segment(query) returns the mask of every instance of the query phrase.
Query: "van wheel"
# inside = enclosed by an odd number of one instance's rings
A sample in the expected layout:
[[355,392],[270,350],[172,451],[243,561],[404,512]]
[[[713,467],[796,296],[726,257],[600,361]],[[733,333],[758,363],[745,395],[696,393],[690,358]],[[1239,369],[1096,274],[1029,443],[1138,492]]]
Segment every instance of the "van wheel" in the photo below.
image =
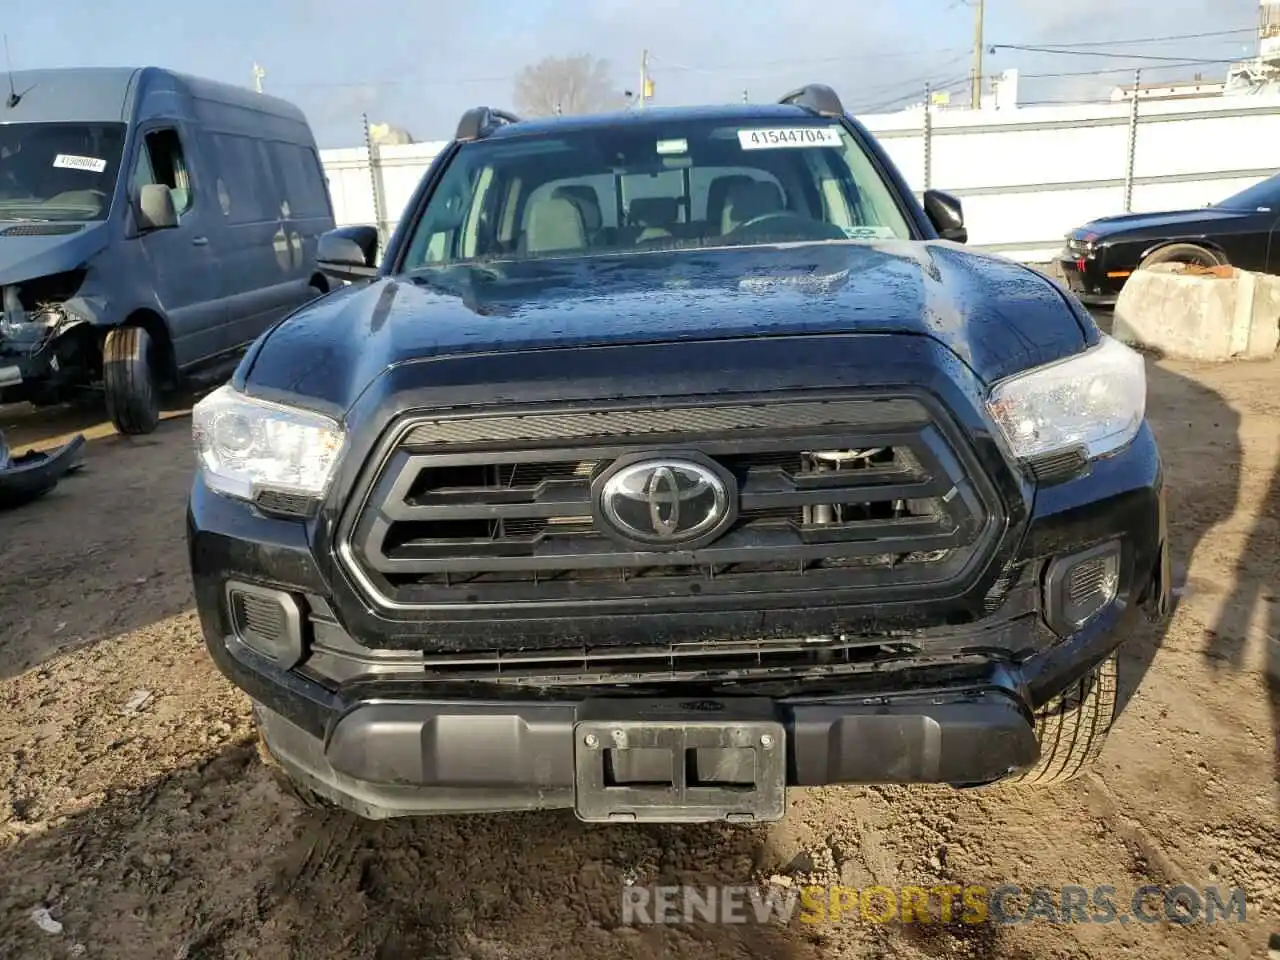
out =
[[1035,715],[1035,733],[1041,748],[1041,757],[1033,767],[1009,781],[1017,785],[1042,786],[1074,780],[1085,773],[1102,752],[1115,717],[1117,694],[1118,661],[1114,654],[1077,684],[1042,707]]
[[159,392],[155,374],[153,341],[149,333],[140,326],[124,326],[108,330],[103,349],[103,376],[108,417],[121,434],[134,435],[149,434],[155,430],[160,420]]

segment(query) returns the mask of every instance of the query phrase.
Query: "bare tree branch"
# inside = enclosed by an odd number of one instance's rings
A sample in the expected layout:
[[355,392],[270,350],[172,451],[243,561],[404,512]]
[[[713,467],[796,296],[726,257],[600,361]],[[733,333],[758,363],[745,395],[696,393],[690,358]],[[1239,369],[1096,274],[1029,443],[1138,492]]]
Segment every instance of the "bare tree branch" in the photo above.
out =
[[514,96],[516,108],[522,115],[534,116],[581,114],[617,109],[625,105],[625,97],[614,87],[608,62],[585,54],[571,57],[548,57],[537,63],[525,67],[516,78]]

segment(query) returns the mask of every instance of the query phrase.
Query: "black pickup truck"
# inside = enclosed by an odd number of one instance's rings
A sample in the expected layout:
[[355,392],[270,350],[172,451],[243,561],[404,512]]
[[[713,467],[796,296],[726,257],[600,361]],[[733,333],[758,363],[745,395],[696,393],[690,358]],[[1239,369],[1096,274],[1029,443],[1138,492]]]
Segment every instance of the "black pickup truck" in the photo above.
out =
[[292,314],[255,342],[232,379],[193,411],[199,466],[189,501],[190,558],[207,648],[220,669],[253,699],[265,759],[298,799],[374,817],[567,807],[590,821],[769,821],[783,817],[787,787],[821,784],[1051,782],[1076,776],[1100,751],[1115,709],[1116,649],[1147,618],[1167,616],[1170,591],[1161,461],[1146,418],[1143,358],[1103,334],[1067,290],[1023,265],[970,251],[959,202],[931,190],[918,202],[880,146],[827,87],[813,85],[773,103],[524,120],[487,108],[472,109],[424,178],[384,251],[373,228],[341,228],[321,241],[322,268],[348,284]]

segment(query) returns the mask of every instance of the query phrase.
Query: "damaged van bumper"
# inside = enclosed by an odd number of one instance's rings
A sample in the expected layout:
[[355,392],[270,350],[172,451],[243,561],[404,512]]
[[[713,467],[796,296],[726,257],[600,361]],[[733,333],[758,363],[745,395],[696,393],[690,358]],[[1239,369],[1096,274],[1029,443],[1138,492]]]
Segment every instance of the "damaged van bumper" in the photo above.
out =
[[0,395],[0,403],[58,401],[66,390],[89,385],[96,376],[94,360],[95,328],[103,322],[105,305],[93,297],[74,297],[63,302],[40,303],[35,309],[26,309],[18,297],[18,286],[10,285],[0,291]]
[[63,477],[78,468],[85,441],[84,435],[78,435],[62,446],[50,451],[29,451],[19,456],[11,455],[4,437],[0,433],[0,509],[7,509],[33,500],[52,490]]

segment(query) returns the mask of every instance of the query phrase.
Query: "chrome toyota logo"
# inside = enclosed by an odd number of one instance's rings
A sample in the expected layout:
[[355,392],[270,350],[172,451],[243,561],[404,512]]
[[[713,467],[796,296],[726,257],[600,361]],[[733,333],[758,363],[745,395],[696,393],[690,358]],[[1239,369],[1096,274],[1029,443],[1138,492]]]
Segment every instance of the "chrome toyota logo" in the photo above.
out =
[[711,461],[690,455],[619,461],[596,481],[598,518],[617,539],[651,549],[691,548],[716,536],[734,519],[733,478]]

